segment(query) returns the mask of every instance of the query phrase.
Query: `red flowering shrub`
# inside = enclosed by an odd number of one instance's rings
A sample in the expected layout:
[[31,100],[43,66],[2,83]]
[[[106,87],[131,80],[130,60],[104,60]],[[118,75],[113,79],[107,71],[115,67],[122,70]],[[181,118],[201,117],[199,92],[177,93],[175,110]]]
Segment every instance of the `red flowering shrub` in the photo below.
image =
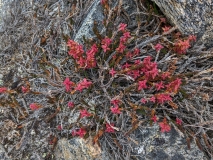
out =
[[77,136],[76,135],[82,138],[84,137],[86,133],[87,133],[85,129],[81,128],[77,131],[73,131],[72,134],[73,136]]
[[182,120],[178,118],[176,118],[176,122],[178,125],[182,125]]
[[164,118],[162,122],[159,122],[159,125],[161,129],[161,132],[169,132],[171,129],[170,125],[168,123],[166,118]]
[[[128,50],[127,46],[129,42],[128,41],[131,37],[131,33],[127,30],[127,24],[121,23],[118,28],[117,32],[120,33],[114,39],[109,36],[101,36],[104,38],[98,40],[94,43],[90,43],[84,51],[83,46],[72,40],[68,40],[67,45],[69,48],[68,54],[73,58],[77,65],[77,68],[85,72],[89,72],[93,70],[93,75],[100,75],[99,79],[91,76],[87,76],[82,80],[73,82],[66,78],[63,83],[66,91],[70,91],[74,95],[78,91],[84,93],[82,90],[90,88],[90,92],[103,94],[104,96],[102,100],[104,104],[100,104],[95,109],[91,109],[92,107],[83,100],[84,103],[80,103],[80,119],[90,117],[88,120],[91,121],[96,120],[102,117],[102,112],[104,112],[106,117],[118,116],[127,112],[132,112],[131,106],[136,104],[131,99],[127,100],[126,98],[129,94],[149,92],[149,96],[140,97],[139,102],[143,105],[155,104],[157,106],[174,103],[172,101],[173,97],[179,90],[181,83],[181,79],[179,78],[174,79],[171,73],[168,71],[163,72],[158,69],[158,64],[152,60],[152,56],[147,56],[143,58],[134,58],[140,55],[140,49],[136,48],[132,50]],[[103,124],[102,128],[105,128],[105,132],[114,133],[118,130],[113,129],[117,124],[112,119],[104,123]],[[171,128],[165,118],[163,121],[158,123],[161,129],[161,132],[168,132]],[[128,76],[126,90],[121,89],[115,90],[120,85],[117,80],[123,79]],[[86,128],[71,132],[73,136],[78,135],[84,137],[87,128]],[[158,52],[164,47],[158,43],[154,48]],[[150,119],[156,123],[159,118],[154,114]],[[180,50],[184,50],[188,47],[184,47],[181,41]],[[74,106],[74,102],[67,104],[72,107]],[[108,80],[108,83],[104,84],[102,83]],[[170,28],[165,28],[165,32]],[[96,87],[99,85],[101,90]],[[177,124],[181,124],[179,120]],[[192,36],[190,39],[194,39]],[[121,61],[123,58],[124,62]],[[110,85],[115,87],[110,87]],[[106,59],[99,58],[101,57]],[[77,108],[78,104],[75,108]]]
[[68,103],[68,107],[71,108],[73,108],[74,107],[74,103],[70,101]]
[[30,109],[33,110],[37,110],[41,107],[37,104],[35,103],[31,103],[33,104],[30,104]]
[[110,124],[106,123],[106,128],[105,132],[112,133],[114,133],[115,132],[113,128],[111,128],[115,126],[114,125],[113,123]]
[[160,44],[159,43],[154,46],[154,47],[157,52],[164,48],[164,47]]
[[7,88],[5,87],[0,87],[0,93],[3,93],[7,91]]
[[190,35],[188,38],[188,39],[183,40],[179,39],[174,43],[174,51],[179,54],[185,54],[187,50],[191,47],[190,42],[196,41],[196,37],[194,35]]

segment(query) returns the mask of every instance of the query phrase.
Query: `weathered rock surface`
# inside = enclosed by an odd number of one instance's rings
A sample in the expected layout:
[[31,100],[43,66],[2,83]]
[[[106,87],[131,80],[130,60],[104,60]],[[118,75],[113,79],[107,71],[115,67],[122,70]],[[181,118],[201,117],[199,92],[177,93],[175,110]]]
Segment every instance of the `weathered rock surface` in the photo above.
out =
[[212,9],[213,5],[213,1],[211,0],[165,0],[151,0],[156,3],[169,20],[176,26],[177,26],[180,31],[184,34],[195,34],[197,35],[199,39],[198,43],[202,42],[204,44],[208,47],[213,47],[213,40],[212,42],[213,34],[213,13]]
[[173,127],[171,131],[167,133],[163,133],[159,132],[159,128],[157,124],[153,126],[149,127],[148,126],[143,129],[143,132],[138,134],[136,138],[140,137],[141,141],[139,143],[138,147],[134,148],[136,149],[138,154],[144,158],[139,158],[142,160],[142,159],[147,160],[164,160],[169,159],[173,160],[196,159],[207,159],[194,143],[191,144],[191,149],[188,149],[185,137],[182,137]]
[[3,160],[10,160],[10,159],[7,155],[3,146],[1,144],[0,146],[0,159]]
[[87,15],[83,21],[83,22],[80,28],[75,36],[74,40],[82,43],[82,37],[84,36],[88,38],[89,38],[93,37],[93,33],[92,30],[94,21],[96,21],[100,27],[103,27],[102,22],[102,21],[104,17],[102,12],[101,3],[100,5],[100,0],[94,0],[94,1],[89,9],[89,11]]
[[91,141],[78,138],[74,138],[70,140],[64,139],[59,140],[55,150],[55,156],[57,160],[68,160],[72,159],[79,160],[91,160],[95,159],[100,160],[102,159],[100,155],[101,155],[101,151],[97,144],[95,145],[93,145]]

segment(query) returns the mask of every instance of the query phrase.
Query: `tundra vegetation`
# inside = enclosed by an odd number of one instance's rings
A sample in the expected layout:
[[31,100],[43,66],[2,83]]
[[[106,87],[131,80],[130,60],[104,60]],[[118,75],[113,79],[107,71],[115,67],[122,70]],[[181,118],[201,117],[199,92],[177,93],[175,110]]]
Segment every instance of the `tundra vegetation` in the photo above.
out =
[[[0,54],[2,81],[0,88],[0,105],[2,112],[0,120],[5,122],[1,129],[1,143],[5,145],[9,156],[18,159],[24,159],[31,156],[33,151],[47,159],[53,158],[52,153],[58,139],[65,137],[69,139],[75,137],[87,139],[92,138],[93,143],[99,145],[101,149],[107,152],[112,159],[124,159],[124,157],[133,157],[131,147],[137,140],[135,133],[141,131],[143,126],[158,124],[160,133],[169,132],[173,128],[179,133],[186,137],[189,150],[191,141],[195,141],[198,147],[210,157],[212,156],[212,122],[213,115],[212,111],[213,105],[212,92],[213,94],[212,73],[213,55],[211,51],[206,51],[203,45],[196,45],[196,35],[183,35],[175,28],[170,25],[154,3],[148,1],[134,0],[136,11],[130,14],[119,0],[116,4],[106,0],[101,0],[101,5],[104,18],[100,24],[94,20],[92,38],[82,37],[82,43],[73,40],[93,0],[70,0],[41,2],[19,1],[14,0],[3,5],[9,9],[3,13],[6,17],[2,17]],[[32,139],[32,130],[36,136]]]

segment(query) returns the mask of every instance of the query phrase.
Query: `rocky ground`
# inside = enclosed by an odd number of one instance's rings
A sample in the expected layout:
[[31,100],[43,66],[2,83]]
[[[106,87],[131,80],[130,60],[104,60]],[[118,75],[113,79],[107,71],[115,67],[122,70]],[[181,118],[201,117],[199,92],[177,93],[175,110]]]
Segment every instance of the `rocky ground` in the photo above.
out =
[[[8,10],[4,13],[5,17],[2,18],[0,36],[1,40],[0,51],[0,86],[5,86],[14,91],[14,94],[0,94],[0,159],[11,160],[46,160],[50,159],[61,160],[69,160],[73,159],[80,160],[110,160],[115,159],[162,160],[169,159],[173,160],[186,159],[209,159],[212,152],[208,150],[209,146],[205,146],[205,140],[198,142],[197,137],[202,137],[202,134],[207,133],[208,137],[208,143],[212,144],[213,137],[211,133],[212,106],[212,101],[213,87],[211,74],[213,62],[212,58],[213,54],[202,46],[195,46],[189,50],[189,53],[181,58],[177,65],[176,72],[180,74],[187,72],[196,72],[196,75],[186,78],[190,85],[186,85],[185,89],[196,95],[191,97],[191,101],[184,101],[179,103],[182,112],[176,114],[182,114],[186,117],[189,116],[192,120],[184,124],[190,128],[185,130],[194,134],[194,137],[189,137],[183,133],[174,125],[169,133],[160,133],[158,124],[151,125],[147,123],[140,126],[126,138],[125,147],[127,154],[122,157],[119,147],[114,144],[115,152],[109,151],[109,147],[107,141],[110,134],[107,134],[100,139],[100,145],[92,143],[92,137],[86,139],[78,138],[72,138],[69,127],[65,127],[61,130],[56,127],[60,124],[64,124],[61,126],[69,126],[77,121],[78,113],[72,112],[64,105],[59,110],[54,98],[54,94],[63,92],[62,85],[50,80],[46,75],[51,75],[51,79],[57,79],[62,82],[65,76],[58,76],[57,71],[58,67],[64,75],[71,74],[68,69],[72,66],[70,61],[66,63],[67,49],[65,40],[67,36],[81,43],[83,36],[90,38],[94,36],[93,29],[93,22],[97,21],[100,32],[104,32],[102,21],[104,17],[103,10],[99,0],[76,0],[68,0],[28,1],[16,1],[8,6]],[[152,19],[148,23],[144,23],[143,29],[137,31],[137,24],[134,14],[139,11],[144,15],[139,18],[146,21],[149,10],[142,5],[142,1],[123,0],[121,16],[119,20],[128,23],[129,29],[135,31],[143,37],[138,40],[137,44],[142,44],[141,50],[153,55],[153,51],[148,51],[145,47],[156,40],[159,32],[159,19],[150,15]],[[29,84],[33,94],[21,94],[21,86]],[[28,106],[35,101],[43,105],[43,107],[35,111],[30,110]],[[44,55],[51,65],[45,66],[43,70],[40,61]],[[196,125],[207,122],[207,125],[202,125],[197,130]],[[167,55],[167,59],[171,58],[175,55]],[[114,1],[111,6],[119,5]],[[52,87],[47,86],[49,83],[53,83]],[[203,113],[198,112],[201,106]],[[183,109],[187,107],[188,113]],[[194,106],[196,111],[191,111]],[[196,103],[193,107],[191,103]],[[151,30],[152,35],[148,34]],[[61,100],[65,101],[67,97]],[[196,117],[195,121],[192,117]],[[203,116],[203,119],[198,119]]]

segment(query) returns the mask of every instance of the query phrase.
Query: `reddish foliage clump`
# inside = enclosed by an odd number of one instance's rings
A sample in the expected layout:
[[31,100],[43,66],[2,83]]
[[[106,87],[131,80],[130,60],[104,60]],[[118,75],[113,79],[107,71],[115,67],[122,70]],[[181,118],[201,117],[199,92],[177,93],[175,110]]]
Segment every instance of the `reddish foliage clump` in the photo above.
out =
[[162,122],[159,122],[159,125],[161,129],[161,132],[169,132],[171,129],[170,125],[168,123],[166,118],[164,118]]
[[7,89],[6,87],[0,87],[0,93],[4,93],[8,90]]

